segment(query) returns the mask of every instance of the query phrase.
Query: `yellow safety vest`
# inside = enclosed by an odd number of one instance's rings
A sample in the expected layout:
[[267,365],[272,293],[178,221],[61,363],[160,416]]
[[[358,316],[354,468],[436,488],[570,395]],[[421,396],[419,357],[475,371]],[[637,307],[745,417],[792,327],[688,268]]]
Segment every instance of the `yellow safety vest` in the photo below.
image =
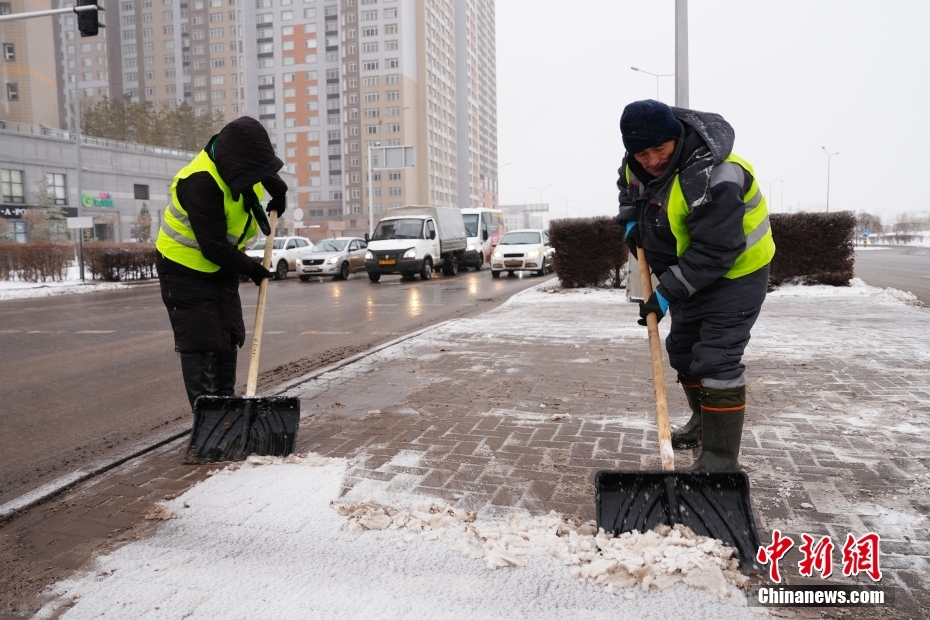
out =
[[[724,161],[740,165],[753,176],[753,182],[750,188],[743,196],[745,211],[743,219],[743,231],[746,237],[746,248],[737,258],[733,266],[723,277],[734,279],[754,272],[770,263],[775,253],[775,246],[772,236],[766,200],[759,188],[752,166],[740,157],[731,153]],[[667,203],[667,211],[671,229],[676,239],[676,254],[680,258],[690,246],[691,242],[686,220],[691,211],[680,185],[680,175],[675,174]],[[631,172],[628,165],[626,171],[626,180],[630,182]]]
[[[178,182],[198,172],[208,172],[214,179],[224,195],[224,208],[227,226],[227,240],[241,251],[247,242],[257,234],[258,226],[254,218],[250,218],[242,196],[237,200],[233,200],[230,189],[220,176],[214,163],[205,151],[201,151],[190,163],[176,174],[170,189],[171,200],[164,213],[163,222],[156,241],[156,248],[164,256],[170,260],[198,271],[210,273],[218,271],[220,267],[204,257],[191,227],[188,215],[176,196]],[[254,187],[256,195],[260,201],[264,192],[261,183],[256,183]]]

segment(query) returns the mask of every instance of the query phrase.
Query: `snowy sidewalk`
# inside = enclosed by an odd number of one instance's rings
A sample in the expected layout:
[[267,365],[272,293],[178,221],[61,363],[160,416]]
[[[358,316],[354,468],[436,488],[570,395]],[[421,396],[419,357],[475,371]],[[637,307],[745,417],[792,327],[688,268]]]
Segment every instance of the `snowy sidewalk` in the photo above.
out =
[[[637,306],[623,302],[623,291],[557,290],[548,282],[477,318],[455,320],[287,390],[301,398],[304,415],[298,449],[337,459],[262,466],[250,465],[215,475],[148,515],[168,518],[153,535],[100,558],[89,571],[57,585],[45,613],[73,604],[63,617],[215,618],[262,617],[484,618],[675,617],[685,608],[694,617],[756,617],[731,585],[728,596],[684,571],[645,593],[641,583],[593,584],[553,541],[545,538],[546,524],[530,522],[553,510],[586,522],[594,513],[593,475],[597,470],[659,467],[646,331],[635,324]],[[908,303],[906,297],[860,285],[848,288],[788,287],[769,296],[746,355],[749,402],[741,461],[750,478],[764,542],[775,527],[792,536],[828,534],[841,544],[848,532],[881,534],[883,585],[898,586],[898,601],[890,617],[921,617],[930,587],[928,572],[930,492],[928,429],[930,422],[930,310]],[[686,404],[668,369],[670,410],[675,424],[684,422]],[[569,523],[563,536],[576,541],[581,556],[589,533]],[[797,575],[797,557],[789,554],[781,563],[790,584]],[[386,521],[380,504],[420,517]],[[356,512],[354,521],[329,504],[335,499]],[[694,454],[677,452],[678,467],[688,466]],[[364,503],[372,510],[357,517]]]

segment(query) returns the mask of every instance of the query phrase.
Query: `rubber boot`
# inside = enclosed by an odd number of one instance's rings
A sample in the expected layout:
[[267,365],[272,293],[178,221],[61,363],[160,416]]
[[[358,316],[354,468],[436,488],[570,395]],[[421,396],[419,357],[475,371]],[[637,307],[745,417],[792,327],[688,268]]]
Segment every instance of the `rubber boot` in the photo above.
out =
[[701,388],[701,405],[703,421],[702,446],[701,454],[691,469],[697,471],[739,470],[738,460],[742,430],[745,414],[745,386],[721,389]]
[[672,447],[676,449],[692,449],[700,446],[702,437],[702,415],[700,402],[701,396],[701,384],[689,373],[678,375],[678,381],[683,387],[692,415],[689,421],[682,427],[673,430],[671,434]]
[[182,370],[185,387],[192,409],[197,398],[202,395],[211,395],[230,396],[234,394],[237,358],[237,352],[235,349],[229,352],[180,353]]

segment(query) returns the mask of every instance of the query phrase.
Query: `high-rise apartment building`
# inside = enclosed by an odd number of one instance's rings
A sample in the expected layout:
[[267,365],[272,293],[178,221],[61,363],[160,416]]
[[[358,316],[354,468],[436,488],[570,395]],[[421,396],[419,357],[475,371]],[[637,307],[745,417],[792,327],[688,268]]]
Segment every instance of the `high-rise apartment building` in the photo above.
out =
[[[328,222],[326,228],[358,236],[368,230],[369,206],[376,217],[386,208],[408,204],[466,207],[497,204],[496,102],[493,0],[305,0],[253,0],[243,8],[244,113],[257,116],[265,125],[290,171],[296,175],[298,197],[307,223]],[[417,162],[413,168],[384,170],[377,146],[414,146]]]
[[[105,97],[131,96],[134,101],[173,105],[187,100],[197,114],[222,113],[227,122],[245,113],[262,120],[288,170],[295,175],[297,198],[307,224],[358,235],[368,230],[369,208],[376,218],[384,209],[405,204],[430,204],[457,207],[497,206],[496,91],[494,0],[113,0],[108,4],[101,36],[74,40],[74,15],[57,18],[54,32],[62,92],[59,101],[60,126],[73,128],[74,75],[79,75],[82,107]],[[414,168],[383,170],[380,146],[414,146],[416,161]]]
[[[54,48],[48,45],[53,33],[52,21],[47,18],[0,22],[0,120],[29,125],[56,127],[58,123],[56,68]],[[0,5],[0,15],[38,11],[49,8],[43,3],[35,0],[1,0]]]

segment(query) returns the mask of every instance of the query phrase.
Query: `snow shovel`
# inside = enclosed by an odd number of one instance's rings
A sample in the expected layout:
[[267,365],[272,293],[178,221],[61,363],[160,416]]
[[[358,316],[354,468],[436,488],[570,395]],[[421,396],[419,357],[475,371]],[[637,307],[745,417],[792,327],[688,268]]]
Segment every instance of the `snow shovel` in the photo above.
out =
[[[288,456],[294,449],[300,417],[300,402],[298,397],[267,397],[255,396],[261,346],[268,279],[264,279],[259,286],[253,341],[245,396],[199,396],[194,405],[194,424],[187,452],[187,462],[201,463],[233,460],[240,461],[251,455],[274,456]],[[273,210],[270,216],[270,230],[265,243],[263,265],[269,269],[277,216]]]
[[[706,472],[674,471],[674,458],[666,397],[666,388],[657,317],[654,313],[646,316],[651,353],[660,452],[662,471],[600,471],[595,475],[596,498],[596,518],[598,527],[615,535],[633,531],[646,532],[661,524],[671,526],[683,524],[699,535],[718,539],[737,550],[741,569],[761,570],[756,558],[760,543],[751,509],[748,477],[742,471],[722,471]],[[637,248],[643,299],[648,299],[652,293],[651,278],[642,248]]]

